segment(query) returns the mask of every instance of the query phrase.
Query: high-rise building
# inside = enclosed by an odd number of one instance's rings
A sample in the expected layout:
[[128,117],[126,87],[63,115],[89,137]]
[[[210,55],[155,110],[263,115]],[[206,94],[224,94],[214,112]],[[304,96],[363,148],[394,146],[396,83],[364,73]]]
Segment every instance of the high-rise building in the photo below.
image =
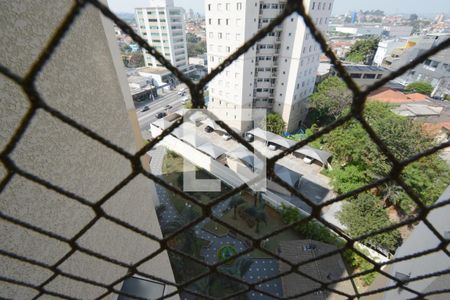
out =
[[[185,12],[183,8],[174,6],[173,0],[150,0],[150,6],[145,8],[135,8],[135,14],[136,20],[141,36],[148,41],[149,44],[157,49],[168,60],[175,66],[181,70],[186,71],[188,64],[187,48],[186,44],[184,16]],[[144,51],[145,66],[161,67],[162,66],[158,61],[145,50]]]
[[[247,120],[243,109],[263,108],[280,114],[287,125],[287,130],[294,130],[300,126],[307,113],[307,98],[313,91],[321,50],[319,46],[312,37],[302,18],[294,13],[229,66],[209,84],[209,101],[208,108],[218,116],[237,129],[244,130],[251,128],[254,122]],[[208,62],[208,66],[210,70],[215,67],[255,34],[261,28],[269,24],[284,9],[286,1],[275,0],[270,3],[265,3],[259,0],[233,0],[221,1],[205,0]],[[320,30],[325,30],[332,10],[333,0],[317,1],[308,0],[304,2],[307,13],[311,16]],[[253,116],[256,122],[259,116]]]

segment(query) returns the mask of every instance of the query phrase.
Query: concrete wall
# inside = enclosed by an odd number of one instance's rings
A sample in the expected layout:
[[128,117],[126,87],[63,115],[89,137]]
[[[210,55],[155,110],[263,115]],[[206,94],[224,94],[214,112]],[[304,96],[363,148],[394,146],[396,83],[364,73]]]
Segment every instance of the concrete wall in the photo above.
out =
[[[37,79],[36,87],[48,104],[133,154],[142,143],[135,114],[115,42],[112,24],[101,17],[99,11],[89,5],[81,13]],[[124,158],[49,114],[39,109],[10,157],[19,168],[28,172],[95,203],[132,172],[130,163]],[[0,1],[0,39],[7,42],[0,44],[1,64],[20,75],[25,74],[71,6],[74,1],[50,0]],[[70,239],[94,217],[93,209],[15,174],[0,193],[0,208],[2,213]],[[134,263],[153,252],[159,245],[101,217],[78,241],[79,245],[126,263]],[[102,206],[107,213],[157,236],[161,236],[148,180],[141,175],[134,179]],[[2,220],[0,224],[1,250],[27,257],[46,264],[54,264],[70,250],[69,245]],[[29,106],[28,101],[17,85],[0,75],[0,150],[10,140]],[[59,267],[63,271],[108,284],[126,274],[128,270],[76,251]],[[48,279],[52,274],[44,269],[0,255],[1,265],[0,276],[38,285]],[[106,290],[57,275],[45,288],[75,298],[89,299],[100,296]],[[173,281],[173,276],[168,258],[165,254],[142,266],[140,270]],[[31,299],[38,291],[0,281],[0,298]],[[6,169],[1,165],[0,174],[4,179]]]

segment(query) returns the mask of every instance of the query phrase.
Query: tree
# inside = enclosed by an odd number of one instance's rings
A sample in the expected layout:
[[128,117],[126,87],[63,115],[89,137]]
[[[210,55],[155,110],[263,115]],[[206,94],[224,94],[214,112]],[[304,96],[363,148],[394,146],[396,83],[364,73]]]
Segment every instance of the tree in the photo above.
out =
[[[377,145],[373,143],[366,132],[357,121],[350,121],[334,130],[323,138],[323,147],[334,154],[333,160],[334,168],[329,173],[333,187],[339,193],[345,193],[363,185],[384,177],[390,172],[391,168],[389,161],[378,149]],[[427,136],[423,134],[420,124],[401,116],[394,114],[386,104],[375,102],[368,102],[365,109],[364,117],[375,132],[386,145],[391,153],[399,160],[404,160],[432,146],[432,140]],[[431,205],[444,190],[446,185],[450,184],[449,167],[436,155],[432,155],[411,164],[402,171],[402,178],[419,194],[425,205]],[[416,205],[408,198],[404,192],[398,192],[393,182],[379,188],[381,195],[380,202],[393,205],[400,212],[413,213]]]
[[433,89],[432,85],[427,82],[423,82],[417,81],[419,82],[414,82],[409,84],[405,87],[405,91],[408,92],[415,92],[424,94],[429,96],[432,93]]
[[228,205],[228,207],[234,211],[233,218],[233,219],[237,219],[237,207],[246,202],[240,197],[233,197],[230,201]]
[[256,206],[246,208],[245,211],[247,214],[255,220],[256,224],[255,232],[259,234],[259,226],[260,222],[265,222],[263,223],[267,224],[267,216],[265,212],[265,204],[262,200],[259,205],[255,207]]
[[279,135],[283,134],[284,130],[285,130],[286,124],[280,115],[276,113],[268,113],[266,117],[261,123],[260,126],[264,129]]
[[352,45],[348,54],[347,55],[346,60],[351,62],[358,63],[363,63],[369,65],[371,65],[380,41],[380,38],[372,38],[361,40],[356,41],[356,43]]
[[334,77],[329,77],[317,85],[317,91],[312,94],[309,99],[310,101],[310,107],[314,109],[315,118],[314,123],[325,124],[334,121],[351,104],[352,98],[352,93],[341,79],[333,76]]
[[206,53],[207,49],[206,48],[206,42],[201,40],[200,37],[196,36],[196,35],[191,33],[187,33],[186,37],[187,45],[188,56],[191,57],[195,57],[202,54]]
[[[342,246],[343,242],[330,230],[321,224],[313,220],[310,220],[299,224],[293,227],[303,238],[307,239],[311,239],[320,241],[338,246]],[[281,216],[284,223],[289,224],[299,222],[305,218],[298,209],[293,207],[288,207],[282,204],[281,209]]]
[[[357,199],[352,199],[343,205],[342,209],[338,214],[339,219],[347,228],[347,233],[354,238],[390,226],[392,224],[385,210],[377,197],[368,193],[358,194]],[[394,252],[397,247],[401,244],[401,238],[399,230],[396,229],[369,237],[363,241],[371,244],[377,247]]]

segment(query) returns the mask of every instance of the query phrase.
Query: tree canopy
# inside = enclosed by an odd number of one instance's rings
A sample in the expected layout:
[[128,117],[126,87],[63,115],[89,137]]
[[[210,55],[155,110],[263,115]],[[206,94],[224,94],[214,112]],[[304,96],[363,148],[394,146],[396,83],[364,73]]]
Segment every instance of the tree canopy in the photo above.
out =
[[201,40],[199,37],[194,34],[190,33],[187,33],[186,38],[187,42],[187,46],[188,56],[191,57],[195,57],[202,54],[206,53],[207,49],[206,48],[206,42]]
[[285,130],[286,124],[280,115],[276,113],[268,113],[265,119],[263,119],[260,125],[262,128],[266,130],[280,135],[283,134],[284,130]]
[[376,52],[380,38],[376,38],[372,38],[361,40],[356,41],[354,45],[352,45],[349,52],[346,57],[346,60],[355,63],[362,63],[371,65]]
[[[342,209],[338,214],[339,220],[347,226],[347,233],[351,235],[353,238],[393,225],[386,212],[378,198],[369,193],[358,194],[358,197],[347,202],[343,205]],[[401,237],[398,229],[393,230],[372,236],[370,236],[362,241],[387,250],[393,252],[401,243]]]
[[[377,146],[370,138],[358,121],[350,121],[332,131],[322,139],[322,146],[334,154],[333,161],[334,169],[329,172],[334,189],[339,193],[344,193],[383,177],[391,171],[391,165],[386,157],[379,151]],[[432,146],[432,141],[428,136],[424,135],[419,124],[407,118],[399,116],[393,113],[388,105],[376,102],[368,102],[363,116],[375,132],[386,145],[391,153],[399,160],[404,160]],[[402,177],[421,197],[424,204],[429,205],[434,202],[450,182],[450,168],[436,155],[431,155],[411,164],[402,171]],[[402,189],[397,189],[392,183],[380,188],[380,192],[383,200],[387,201],[386,204],[392,204],[408,213],[414,212],[416,206]]]
[[430,83],[426,82],[422,82],[418,81],[419,82],[414,82],[409,84],[405,87],[405,91],[408,92],[415,92],[424,94],[429,96],[432,93],[433,89],[432,85]]
[[333,121],[339,117],[346,108],[348,108],[352,101],[352,94],[343,81],[338,77],[333,76],[326,79],[319,84],[318,83],[317,90],[310,97],[310,106],[314,111],[313,122],[321,124]]

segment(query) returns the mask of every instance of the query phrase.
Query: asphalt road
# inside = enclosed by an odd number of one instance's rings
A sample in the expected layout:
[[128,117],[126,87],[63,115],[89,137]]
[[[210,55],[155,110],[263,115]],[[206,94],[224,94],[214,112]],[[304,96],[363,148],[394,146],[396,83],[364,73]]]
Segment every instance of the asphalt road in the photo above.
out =
[[[178,90],[182,88],[185,85],[179,85],[175,90],[166,92],[154,101],[150,102],[146,101],[138,103],[135,103],[137,114],[138,120],[141,130],[148,130],[150,127],[150,123],[154,122],[157,119],[155,115],[160,112],[164,112],[168,113],[176,111],[183,107],[181,100],[183,97],[177,94]],[[150,109],[148,111],[142,112],[142,108],[146,105],[148,105]],[[173,107],[169,110],[166,110],[164,106],[170,105]]]

